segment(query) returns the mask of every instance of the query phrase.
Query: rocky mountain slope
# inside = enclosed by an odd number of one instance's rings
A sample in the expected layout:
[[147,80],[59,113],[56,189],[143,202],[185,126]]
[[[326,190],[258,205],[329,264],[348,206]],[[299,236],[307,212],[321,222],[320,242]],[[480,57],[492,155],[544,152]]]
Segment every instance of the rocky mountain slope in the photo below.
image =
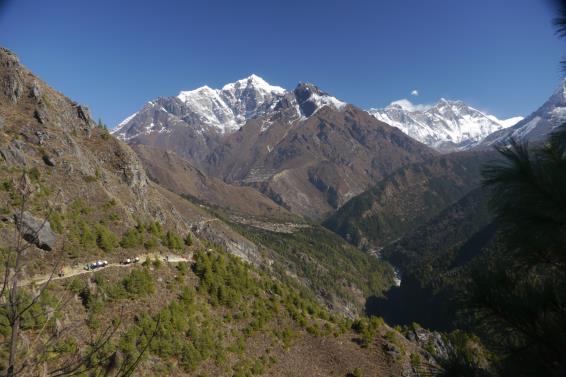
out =
[[[138,223],[157,219],[165,227],[180,234],[186,234],[191,230],[199,232],[201,228],[212,216],[198,207],[173,195],[164,195],[162,188],[150,182],[137,155],[128,146],[114,138],[90,118],[87,108],[63,96],[36,77],[21,65],[16,56],[4,48],[1,52],[3,100],[0,104],[0,161],[3,165],[2,174],[6,187],[13,187],[22,171],[33,171],[38,192],[42,193],[43,200],[48,201],[56,213],[63,214],[71,210],[73,203],[78,207],[87,202],[100,210],[89,213],[90,221],[109,221],[104,216],[120,220],[111,221],[104,226],[114,232],[120,234]],[[241,244],[253,249],[251,243],[220,222],[207,226],[216,230],[204,232],[202,236],[227,245]],[[43,204],[37,214],[45,214],[47,210]],[[234,253],[241,252],[240,248],[233,248]],[[64,241],[59,237],[57,245]]]
[[[404,165],[425,159],[433,155],[432,151],[393,128],[377,121],[359,109],[347,105],[341,112],[329,107],[323,107],[307,119],[289,123],[285,118],[260,119],[251,121],[240,131],[227,137],[226,143],[214,150],[209,158],[211,175],[220,176],[230,182],[239,182],[254,186],[290,211],[316,219],[321,218],[337,209],[350,198],[362,192],[374,181]],[[262,125],[269,121],[270,127],[262,133]]]
[[[330,371],[353,374],[357,368],[366,375],[415,375],[414,354],[426,361],[434,356],[380,321],[359,320],[354,327],[341,313],[356,317],[367,295],[380,295],[391,282],[391,270],[385,263],[375,260],[316,226],[289,233],[258,229],[255,225],[243,225],[214,216],[210,211],[149,180],[135,152],[90,119],[87,109],[58,93],[22,66],[15,55],[2,47],[0,51],[0,252],[6,261],[6,251],[13,248],[13,236],[19,228],[31,244],[24,256],[25,267],[20,271],[25,282],[40,281],[54,271],[85,271],[75,276],[59,276],[32,307],[33,313],[23,321],[19,360],[29,361],[30,375],[40,375],[84,355],[97,374],[109,374],[132,367],[141,356],[135,375],[185,375],[208,374],[223,376],[259,374],[282,376],[295,374],[288,366],[304,369],[309,375],[326,375]],[[156,258],[141,265],[120,266],[126,258],[149,254]],[[22,204],[20,181],[30,193],[25,217],[15,215]],[[89,357],[94,342],[115,327],[109,342]],[[97,260],[109,260],[108,269],[84,270],[85,264]],[[206,186],[231,193],[236,189],[199,177]],[[38,286],[21,287],[24,296],[36,293]],[[32,231],[47,218],[44,235]],[[0,368],[6,367],[5,349],[1,349]],[[307,355],[303,348],[321,347]],[[3,346],[8,333],[3,330],[0,335]],[[175,181],[182,188],[194,182]],[[335,354],[339,361],[329,361],[326,356]],[[42,341],[57,340],[46,348]],[[265,208],[275,208],[266,199]]]
[[151,180],[182,196],[193,198],[209,206],[219,206],[236,214],[281,220],[292,220],[301,221],[296,217],[267,197],[250,187],[230,185],[219,179],[207,176],[178,155],[173,152],[165,151],[138,144],[133,146]]
[[442,98],[439,102],[433,105],[414,105],[407,100],[395,101],[385,108],[381,109],[369,109],[368,112],[379,120],[398,128],[411,137],[442,152],[446,152],[469,149],[482,142],[484,138],[493,133],[510,127],[522,120],[522,117],[515,117],[504,120],[499,120],[495,116],[484,113],[467,105],[461,101],[453,101]]
[[494,153],[459,152],[432,158],[422,163],[416,163],[400,169],[379,181],[370,189],[352,199],[324,222],[325,226],[337,233],[353,244],[370,249],[378,249],[410,232],[465,196],[480,185],[480,172],[483,163],[496,157]]
[[[358,312],[364,299],[362,292],[367,282],[358,269],[373,269],[382,283],[371,290],[385,289],[391,281],[388,266],[366,262],[370,258],[336,238],[332,244],[326,245],[325,230],[306,224],[251,188],[229,186],[219,180],[208,178],[173,154],[142,148],[141,155],[151,159],[148,170],[164,182],[165,188],[149,180],[139,158],[130,147],[113,137],[88,116],[88,110],[53,90],[21,65],[14,54],[3,48],[0,55],[2,92],[3,99],[0,103],[0,147],[2,215],[9,226],[2,228],[5,233],[15,224],[11,220],[17,200],[15,192],[19,176],[26,170],[37,192],[37,202],[31,203],[30,211],[37,219],[49,213],[49,206],[53,208],[54,223],[70,232],[69,239],[58,237],[48,248],[59,249],[65,242],[69,250],[64,259],[86,261],[91,258],[118,258],[129,252],[121,244],[121,237],[133,237],[136,245],[150,248],[169,243],[139,231],[148,223],[160,223],[159,228],[151,230],[164,238],[168,230],[182,238],[190,234],[204,241],[212,241],[245,260],[264,267],[280,270],[279,276],[306,268],[300,275],[303,284],[309,287],[312,294],[330,303],[334,300],[342,306],[351,306],[350,313]],[[350,287],[326,298],[320,294],[325,288],[314,281],[317,268],[333,269],[324,255],[310,252],[313,247],[332,252],[344,271],[351,269],[358,282],[350,281]],[[271,240],[282,237],[281,229],[286,227],[297,233],[293,252],[309,257],[305,260],[300,258],[293,262],[283,256],[263,241],[266,236]],[[211,210],[211,206],[220,207],[224,205],[234,208],[241,207],[243,213],[255,212],[264,222],[241,222],[250,216],[230,217],[223,212]],[[166,171],[183,170],[181,175],[168,176]],[[110,243],[101,248],[102,240],[107,238]],[[353,265],[350,260],[366,261]],[[185,199],[178,194],[188,194]],[[261,230],[262,237],[256,237]],[[201,204],[209,200],[213,203]]]
[[[319,219],[334,211],[349,199],[367,189],[370,183],[404,165],[431,157],[434,152],[396,129],[378,121],[366,113],[323,92],[312,84],[299,84],[293,92],[280,92],[272,87],[255,76],[245,80],[247,93],[254,93],[252,101],[243,92],[235,92],[239,97],[233,103],[246,103],[250,111],[244,112],[233,110],[226,105],[223,109],[234,116],[218,116],[213,119],[241,119],[240,128],[224,127],[221,133],[206,120],[202,111],[189,106],[183,107],[178,97],[159,99],[148,104],[132,118],[124,123],[113,132],[131,145],[141,144],[164,150],[174,151],[206,174],[234,184],[254,187],[293,213]],[[208,100],[216,100],[225,90],[242,84],[228,84],[224,89],[207,95]],[[180,110],[171,110],[172,104],[180,106]]]
[[478,148],[490,148],[495,145],[507,143],[511,138],[518,140],[531,141],[536,142],[544,140],[551,133],[554,128],[562,123],[566,120],[566,80],[543,105],[524,119],[509,129],[506,129],[495,132],[484,139]]

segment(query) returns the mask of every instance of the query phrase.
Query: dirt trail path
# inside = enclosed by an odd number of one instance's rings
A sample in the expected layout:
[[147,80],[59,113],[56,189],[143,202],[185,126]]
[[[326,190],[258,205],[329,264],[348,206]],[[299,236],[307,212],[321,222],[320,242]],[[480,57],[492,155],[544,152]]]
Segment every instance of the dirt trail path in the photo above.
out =
[[[51,279],[52,281],[57,280],[61,280],[84,274],[87,274],[96,272],[110,268],[128,268],[144,262],[148,259],[152,259],[153,260],[157,258],[163,262],[170,263],[175,263],[190,262],[193,260],[176,255],[164,255],[152,253],[153,254],[145,254],[138,256],[140,259],[138,263],[123,264],[119,263],[110,263],[106,266],[97,268],[93,270],[85,270],[84,267],[87,263],[70,266],[65,266],[62,268],[63,276],[58,276],[56,273]],[[31,278],[23,280],[19,286],[25,286],[33,284],[38,285],[44,284],[49,280],[50,276],[49,274],[45,274],[41,275],[37,275]]]

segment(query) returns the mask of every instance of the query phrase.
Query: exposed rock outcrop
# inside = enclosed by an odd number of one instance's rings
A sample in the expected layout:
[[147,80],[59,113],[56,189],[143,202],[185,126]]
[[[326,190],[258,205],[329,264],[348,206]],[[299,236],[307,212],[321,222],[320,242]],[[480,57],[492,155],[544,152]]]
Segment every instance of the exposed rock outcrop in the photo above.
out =
[[6,146],[0,146],[0,155],[8,164],[13,165],[26,165],[26,158],[22,150],[22,146],[20,142],[15,140]]
[[42,249],[48,251],[52,250],[56,241],[56,236],[51,227],[49,221],[42,219],[36,218],[26,211],[21,214],[14,215],[15,222],[24,239]]

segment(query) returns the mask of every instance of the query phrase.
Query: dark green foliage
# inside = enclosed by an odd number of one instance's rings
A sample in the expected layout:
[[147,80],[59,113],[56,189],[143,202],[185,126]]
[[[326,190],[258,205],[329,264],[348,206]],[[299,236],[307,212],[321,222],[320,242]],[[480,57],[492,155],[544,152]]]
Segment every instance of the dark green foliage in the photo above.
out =
[[349,245],[338,236],[321,227],[315,226],[288,234],[278,234],[267,231],[252,229],[239,225],[232,225],[240,232],[250,239],[275,252],[272,257],[283,266],[279,272],[282,279],[287,275],[285,271],[289,269],[302,278],[306,278],[309,283],[309,288],[317,294],[321,294],[330,299],[337,298],[349,301],[355,301],[352,296],[352,287],[358,289],[366,296],[375,295],[380,296],[392,284],[393,272],[388,264]]
[[382,318],[373,316],[368,318],[364,317],[358,319],[353,322],[352,328],[356,333],[360,335],[360,342],[363,347],[368,347],[372,342],[375,338],[378,333],[379,329],[385,324]]
[[118,240],[116,235],[108,229],[105,225],[101,224],[97,224],[95,227],[96,235],[96,243],[99,248],[107,252],[113,251],[118,245]]
[[84,220],[81,220],[76,223],[72,233],[70,234],[73,236],[78,236],[78,240],[80,245],[85,249],[91,249],[97,246],[97,237],[96,230]]
[[186,246],[191,246],[193,242],[192,240],[192,236],[191,233],[187,233],[186,238],[185,236],[184,242]]
[[[227,353],[232,352],[242,355],[245,349],[245,339],[258,331],[264,331],[274,320],[281,321],[288,315],[305,328],[318,328],[315,318],[319,321],[324,317],[330,317],[317,304],[290,288],[256,271],[238,258],[218,250],[215,246],[209,245],[212,251],[200,251],[196,253],[193,269],[199,280],[196,291],[193,287],[185,286],[181,288],[177,297],[158,313],[152,316],[145,314],[138,315],[136,322],[121,338],[118,347],[123,354],[126,363],[131,363],[139,355],[140,351],[151,340],[150,353],[168,361],[175,359],[182,370],[187,373],[195,372],[204,361],[211,360],[221,364],[227,360]],[[240,356],[233,368],[233,375],[262,375],[271,361],[265,356],[252,360]],[[285,346],[289,345],[295,337],[294,331],[287,327],[276,334]],[[147,280],[142,275],[138,277],[132,273],[127,281]],[[177,269],[182,275],[186,274],[186,265],[177,265]],[[121,284],[124,291],[131,285],[124,280]],[[149,274],[149,269],[144,269],[135,274]],[[211,306],[221,306],[222,310],[211,310]],[[326,328],[332,330],[334,325],[327,322]],[[284,323],[292,323],[287,319]]]
[[145,248],[150,249],[157,247],[161,244],[166,247],[172,250],[182,250],[187,242],[192,242],[190,235],[183,239],[177,234],[170,231],[164,232],[162,225],[158,222],[142,223],[140,222],[136,227],[128,230],[124,233],[120,242],[120,245],[125,248],[136,248],[143,245]]
[[54,231],[59,234],[62,234],[63,230],[63,219],[62,215],[58,212],[57,211],[53,211],[50,215],[48,219],[48,220],[53,231]]
[[153,279],[147,267],[142,269],[135,269],[126,277],[116,284],[108,285],[102,281],[98,283],[101,289],[105,290],[112,299],[119,299],[141,297],[155,293],[155,288]]
[[203,291],[209,293],[211,304],[216,305],[222,304],[231,307],[240,303],[242,299],[242,295],[254,295],[259,289],[256,282],[252,279],[246,266],[241,263],[233,263],[233,259],[223,254],[216,254],[205,252],[200,252],[196,254],[195,263],[193,267],[194,272],[200,279],[199,291]]
[[146,226],[147,231],[153,236],[158,238],[162,238],[163,236],[163,230],[162,226],[159,222],[155,221],[157,222],[152,222]]
[[153,280],[148,270],[146,269],[132,271],[128,277],[122,280],[122,284],[126,292],[132,295],[146,295],[151,294],[155,291]]
[[122,239],[120,242],[120,246],[124,248],[136,248],[142,246],[144,243],[144,239],[143,234],[138,228],[134,228],[126,231],[122,237]]
[[159,242],[157,238],[152,237],[144,241],[144,247],[147,249],[152,249],[158,246],[159,244]]
[[485,335],[489,346],[496,346],[502,360],[498,365],[503,375],[557,375],[566,371],[566,320],[566,227],[566,125],[559,128],[542,147],[532,148],[516,143],[500,151],[505,160],[487,167],[484,172],[485,183],[493,189],[492,207],[497,217],[500,232],[499,245],[474,272],[466,298],[468,307],[474,310],[478,319],[478,331]]
[[168,231],[163,238],[163,245],[168,248],[174,250],[179,250],[183,249],[184,245],[184,243],[180,236],[176,234],[169,231]]
[[12,192],[14,188],[13,182],[8,180],[4,180],[0,185],[0,189],[6,192]]
[[[20,325],[21,330],[38,330],[47,325],[52,327],[59,316],[58,315],[48,316],[45,308],[53,308],[57,307],[57,299],[48,292],[43,294],[34,302],[29,294],[25,292],[21,292],[18,299],[19,303],[18,307],[20,311],[29,306],[29,310],[25,312],[21,318]],[[8,320],[8,308],[5,306],[0,306],[0,334],[6,339],[11,333]],[[0,358],[2,356],[0,352]]]
[[381,256],[398,268],[402,279],[402,285],[387,292],[386,299],[372,299],[368,302],[367,313],[381,316],[390,324],[407,325],[414,321],[421,323],[427,328],[445,331],[450,331],[461,324],[459,301],[453,299],[460,296],[468,278],[467,271],[476,263],[482,263],[478,260],[492,245],[495,233],[493,217],[488,209],[489,189],[478,188],[424,224],[415,229],[403,238],[381,250]]

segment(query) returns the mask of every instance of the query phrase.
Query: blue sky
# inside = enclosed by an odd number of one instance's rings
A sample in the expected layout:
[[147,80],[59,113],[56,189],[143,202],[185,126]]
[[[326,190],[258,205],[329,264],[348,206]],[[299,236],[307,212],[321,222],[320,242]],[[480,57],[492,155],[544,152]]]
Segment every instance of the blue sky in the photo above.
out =
[[[181,89],[190,89],[206,84],[215,88],[255,72],[271,83],[291,89],[300,81],[312,82],[339,98],[365,108],[384,106],[395,99],[408,98],[417,103],[431,103],[442,97],[462,100],[502,118],[518,114],[526,115],[540,105],[557,87],[562,76],[559,64],[565,45],[555,37],[552,25],[553,10],[545,0],[324,0],[154,1],[0,0],[0,45],[10,48],[20,56],[21,61],[48,83],[68,96],[89,106],[93,114],[112,126],[156,96],[176,95]],[[418,97],[410,95],[415,88],[419,93]]]

